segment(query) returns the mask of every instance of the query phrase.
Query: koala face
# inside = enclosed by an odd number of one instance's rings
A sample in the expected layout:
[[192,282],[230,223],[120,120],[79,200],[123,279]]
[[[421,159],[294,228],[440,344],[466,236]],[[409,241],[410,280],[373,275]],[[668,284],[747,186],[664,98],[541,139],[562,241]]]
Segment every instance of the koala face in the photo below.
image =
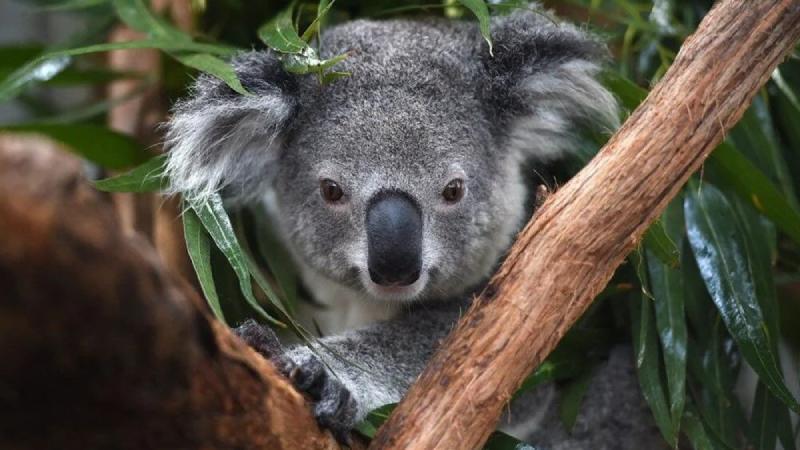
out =
[[[326,276],[379,299],[405,300],[449,294],[473,285],[485,276],[521,219],[524,197],[517,165],[498,155],[480,100],[448,89],[434,97],[411,89],[377,85],[357,86],[363,79],[348,85],[348,80],[322,92],[313,82],[307,89],[318,94],[315,107],[301,110],[287,139],[274,184],[279,221],[299,259]],[[473,118],[469,126],[458,120],[459,116]],[[435,81],[446,86],[445,79]]]
[[490,57],[475,24],[440,21],[358,21],[335,27],[324,36],[323,55],[350,54],[338,69],[352,72],[351,76],[322,87],[313,76],[292,76],[283,71],[274,55],[266,52],[248,53],[233,61],[240,79],[255,96],[240,97],[216,80],[201,76],[190,99],[178,103],[167,134],[170,153],[168,168],[175,189],[193,196],[220,190],[244,203],[257,204],[268,194],[274,219],[297,262],[305,270],[377,300],[447,299],[462,294],[488,276],[526,216],[522,165],[529,160],[552,158],[569,147],[576,126],[583,122],[609,126],[616,118],[615,100],[593,79],[604,52],[601,45],[572,27],[556,25],[531,13],[498,19],[494,25],[495,55]]

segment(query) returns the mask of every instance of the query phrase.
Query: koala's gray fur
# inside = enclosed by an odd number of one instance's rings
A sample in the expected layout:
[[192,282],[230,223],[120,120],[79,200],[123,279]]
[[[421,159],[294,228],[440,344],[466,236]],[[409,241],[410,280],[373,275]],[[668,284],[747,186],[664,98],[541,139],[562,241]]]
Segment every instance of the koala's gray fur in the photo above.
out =
[[[569,151],[580,128],[588,126],[606,132],[618,125],[616,99],[595,79],[606,56],[605,45],[573,26],[555,22],[543,13],[519,12],[492,20],[493,58],[475,23],[440,20],[356,21],[330,28],[321,40],[323,57],[347,52],[350,56],[335,69],[353,72],[351,76],[322,87],[314,76],[287,75],[276,56],[269,51],[245,53],[232,61],[240,79],[252,96],[240,96],[217,79],[200,75],[189,98],[177,104],[167,130],[168,170],[173,190],[198,199],[221,190],[232,202],[268,209],[317,305],[305,307],[330,335],[321,339],[325,346],[355,362],[356,368],[333,357],[327,360],[338,376],[332,378],[309,349],[300,345],[278,356],[263,343],[272,341],[250,325],[239,332],[271,357],[284,359],[286,371],[315,398],[317,418],[342,436],[372,408],[399,400],[476,291],[491,273],[527,216],[524,167],[527,162],[552,160]],[[421,277],[401,290],[383,290],[371,283],[366,268],[365,210],[376,193],[388,190],[402,192],[418,205],[423,219]],[[330,205],[320,197],[320,179],[334,179],[344,190],[343,201]],[[464,179],[467,194],[455,205],[441,199],[442,188],[453,178]],[[649,424],[648,416],[617,418],[611,409],[604,420]],[[542,439],[540,432],[518,428],[517,433]]]

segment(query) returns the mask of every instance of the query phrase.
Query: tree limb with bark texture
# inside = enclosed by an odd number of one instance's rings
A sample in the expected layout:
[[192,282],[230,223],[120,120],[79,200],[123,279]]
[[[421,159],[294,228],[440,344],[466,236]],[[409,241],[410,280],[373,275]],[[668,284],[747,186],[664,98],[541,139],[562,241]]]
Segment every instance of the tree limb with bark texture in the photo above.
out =
[[82,175],[80,162],[45,139],[0,134],[0,283],[3,287],[0,303],[0,449],[158,448],[163,449],[241,448],[279,450],[340,448],[330,434],[320,430],[303,398],[275,368],[208,314],[206,305],[191,287],[166,269],[147,240],[125,231],[114,211],[110,197],[93,189]]

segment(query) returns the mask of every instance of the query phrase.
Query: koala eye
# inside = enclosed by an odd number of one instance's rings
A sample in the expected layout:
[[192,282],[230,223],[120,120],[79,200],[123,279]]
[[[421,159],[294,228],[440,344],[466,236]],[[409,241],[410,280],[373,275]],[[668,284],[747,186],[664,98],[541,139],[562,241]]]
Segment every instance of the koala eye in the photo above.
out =
[[450,181],[445,187],[442,193],[444,200],[449,203],[455,203],[459,201],[463,197],[465,189],[464,188],[464,182],[461,178],[457,178]]
[[330,203],[334,203],[340,200],[344,195],[343,191],[339,185],[335,181],[328,179],[324,179],[320,181],[320,191],[322,198],[326,201]]

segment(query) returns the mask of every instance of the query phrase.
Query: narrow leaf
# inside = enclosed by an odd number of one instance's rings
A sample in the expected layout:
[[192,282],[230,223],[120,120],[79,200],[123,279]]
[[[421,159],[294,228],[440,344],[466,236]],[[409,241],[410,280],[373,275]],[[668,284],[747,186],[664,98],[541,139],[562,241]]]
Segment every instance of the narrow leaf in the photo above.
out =
[[7,76],[0,84],[0,102],[9,100],[17,95],[28,85],[34,82],[39,82],[51,80],[68,66],[72,61],[70,57],[94,53],[118,50],[153,48],[168,51],[181,51],[206,53],[227,56],[234,54],[238,49],[219,45],[180,41],[168,39],[143,39],[143,40],[97,44],[61,50],[50,51],[32,60]]
[[301,37],[304,42],[308,43],[319,33],[322,19],[324,19],[335,2],[335,0],[320,0],[318,4],[317,14],[315,18],[305,31]]
[[34,133],[44,135],[63,144],[75,153],[88,160],[110,169],[120,169],[130,167],[145,162],[153,156],[140,144],[130,137],[114,131],[106,127],[92,124],[75,124],[35,123],[18,125],[0,126],[0,131],[6,131],[18,133]]
[[287,326],[274,318],[264,310],[255,297],[253,292],[250,271],[247,260],[242,249],[239,244],[227,213],[224,209],[221,197],[216,193],[206,200],[190,200],[190,205],[218,248],[225,255],[239,280],[241,290],[248,304],[265,319],[274,324],[283,327]]
[[690,185],[684,204],[688,237],[703,280],[729,331],[736,341],[743,356],[773,393],[788,406],[797,411],[800,407],[784,384],[776,355],[765,326],[764,319],[756,294],[752,277],[748,267],[743,243],[736,227],[736,218],[727,199],[719,190],[711,185],[705,183],[701,185]]
[[222,80],[233,90],[243,95],[251,95],[242,85],[234,70],[229,64],[218,58],[212,55],[203,53],[198,53],[187,55],[178,55],[174,57],[185,65],[194,68],[212,75]]
[[483,450],[535,450],[537,448],[503,432],[499,431],[495,431],[490,436],[483,448]]
[[458,2],[468,9],[477,17],[481,34],[489,46],[489,51],[490,55],[493,55],[493,48],[490,31],[490,17],[488,8],[484,0],[458,0]]
[[259,28],[258,33],[259,38],[268,46],[274,50],[282,53],[297,54],[308,48],[308,44],[299,36],[292,19],[295,4],[293,1],[289,6],[279,13],[271,20]]
[[157,192],[165,189],[168,185],[168,181],[164,175],[164,164],[167,156],[162,154],[135,168],[125,173],[109,178],[94,182],[94,186],[99,190],[109,192]]
[[211,266],[210,253],[210,241],[207,233],[195,212],[191,209],[187,209],[183,215],[184,235],[188,253],[204,295],[212,311],[219,321],[227,324],[216,289]]
[[754,206],[761,213],[773,221],[780,229],[800,245],[800,212],[789,202],[768,177],[731,144],[724,142],[713,152],[707,162],[707,166],[714,178],[724,182],[725,186],[730,188],[743,199]]
[[[678,426],[681,422],[686,396],[685,387],[686,383],[687,333],[684,305],[684,293],[683,278],[680,270],[667,266],[657,258],[647,248],[647,265],[649,272],[650,287],[654,300],[656,323],[664,357],[664,365],[667,378],[670,410],[673,424]],[[680,203],[672,202],[664,212],[662,221],[669,232],[667,233],[669,240],[678,239],[683,235],[683,223]]]
[[154,15],[142,0],[113,0],[113,5],[117,14],[124,23],[133,29],[154,38],[172,39],[180,41],[192,41],[191,37],[162,19]]
[[570,382],[563,388],[560,400],[559,411],[560,418],[567,432],[570,432],[574,426],[584,397],[589,387],[592,377],[592,372],[590,371],[583,374]]
[[677,433],[671,419],[670,411],[666,398],[665,391],[661,377],[659,365],[660,359],[651,303],[650,299],[643,295],[641,299],[633,297],[630,302],[633,334],[634,350],[636,357],[636,365],[641,389],[646,401],[649,405],[657,426],[668,443],[674,448],[677,443]]
[[679,252],[676,243],[667,233],[660,219],[651,225],[647,230],[642,241],[644,245],[650,253],[657,257],[660,262],[669,267],[673,268],[677,268],[680,263]]
[[713,444],[712,440],[707,433],[701,420],[693,411],[687,411],[682,420],[682,428],[695,450],[714,450],[718,447]]

